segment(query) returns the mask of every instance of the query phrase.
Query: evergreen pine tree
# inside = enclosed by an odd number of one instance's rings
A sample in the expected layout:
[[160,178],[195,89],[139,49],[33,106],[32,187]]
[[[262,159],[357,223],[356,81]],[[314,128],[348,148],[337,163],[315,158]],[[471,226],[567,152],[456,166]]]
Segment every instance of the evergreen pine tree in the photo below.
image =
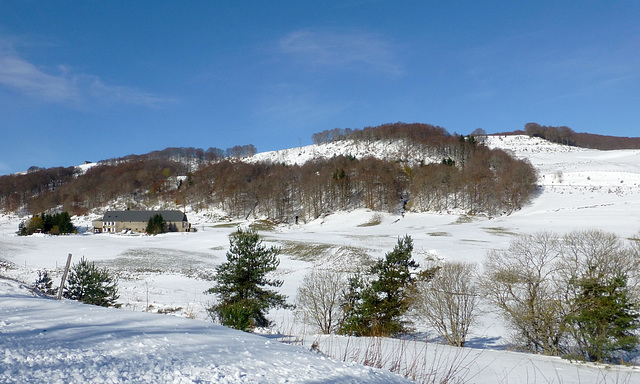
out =
[[217,317],[223,325],[247,331],[255,327],[264,327],[270,325],[270,321],[265,317],[268,309],[276,307],[287,308],[286,296],[269,289],[268,287],[279,287],[284,283],[280,280],[271,280],[266,277],[268,273],[276,270],[279,264],[278,255],[280,250],[274,247],[268,248],[263,245],[258,234],[251,229],[245,230],[239,228],[230,238],[230,248],[226,255],[227,261],[216,268],[216,274],[214,278],[215,286],[205,292],[217,295],[219,303],[209,308],[209,312]]
[[52,220],[53,224],[58,226],[58,231],[63,234],[66,233],[73,233],[76,229],[71,222],[71,218],[68,212],[64,211],[54,215]]
[[623,274],[607,280],[602,278],[586,277],[572,282],[578,286],[581,293],[573,302],[574,312],[569,315],[567,319],[581,351],[589,361],[596,361],[600,362],[610,360],[614,351],[633,351],[639,342],[639,338],[635,331],[640,328],[639,320],[640,316],[638,303],[631,300],[627,286],[627,278]]
[[363,308],[364,304],[363,299],[364,291],[367,286],[366,277],[360,270],[348,279],[348,287],[345,293],[342,305],[342,309],[344,316],[339,325],[338,333],[356,335],[365,335],[369,334],[368,322],[364,319],[370,318],[370,313]]
[[407,331],[407,322],[402,318],[409,308],[414,277],[410,274],[420,266],[412,259],[413,241],[409,235],[399,239],[397,244],[392,251],[386,254],[384,259],[378,261],[368,270],[368,279],[360,276],[351,279],[345,307],[346,316],[341,328],[342,333],[351,334],[359,336],[394,336]]
[[107,269],[97,267],[94,262],[89,262],[83,257],[78,263],[73,265],[69,272],[66,285],[64,291],[64,297],[74,300],[89,304],[107,307],[116,306],[116,301],[119,297],[117,293],[117,279],[109,273]]
[[151,217],[150,216],[146,229],[146,233],[154,235],[167,232],[167,226],[166,222],[161,214],[157,214]]

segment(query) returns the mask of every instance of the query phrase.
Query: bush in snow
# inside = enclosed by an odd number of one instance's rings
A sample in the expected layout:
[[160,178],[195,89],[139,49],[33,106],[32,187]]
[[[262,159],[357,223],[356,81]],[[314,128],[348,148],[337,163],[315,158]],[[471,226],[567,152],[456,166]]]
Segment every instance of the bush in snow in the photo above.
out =
[[576,351],[580,357],[590,361],[611,361],[619,357],[619,353],[633,351],[640,341],[637,332],[640,327],[640,299],[637,292],[640,282],[640,255],[637,249],[628,247],[614,234],[601,231],[581,231],[568,234],[563,239],[564,248],[561,267],[562,280],[566,287],[565,318],[567,329],[574,342],[569,352]]
[[109,273],[108,269],[97,267],[94,262],[89,262],[83,257],[79,262],[71,267],[64,291],[64,297],[74,300],[89,304],[107,307],[116,306],[116,301],[118,298],[117,279]]
[[53,287],[53,283],[52,279],[47,271],[38,271],[38,277],[34,283],[34,288],[44,294],[52,296],[56,294],[56,290]]
[[560,241],[557,235],[549,232],[540,232],[532,235],[522,236],[512,241],[508,249],[489,251],[484,263],[484,273],[480,281],[484,293],[490,302],[501,310],[507,322],[514,331],[514,342],[528,351],[558,356],[565,333],[565,329],[562,319],[562,288],[558,278],[560,255]]
[[68,234],[77,232],[77,228],[72,224],[70,215],[66,211],[51,215],[49,214],[34,215],[27,223],[21,223],[19,230],[19,235],[25,236],[34,234],[39,231],[53,235]]

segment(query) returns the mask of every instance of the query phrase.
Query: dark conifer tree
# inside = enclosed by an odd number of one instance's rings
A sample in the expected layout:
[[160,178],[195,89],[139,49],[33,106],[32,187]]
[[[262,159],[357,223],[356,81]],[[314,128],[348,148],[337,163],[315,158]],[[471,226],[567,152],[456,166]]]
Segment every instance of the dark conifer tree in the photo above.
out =
[[149,219],[146,229],[147,234],[155,235],[167,232],[167,226],[166,222],[161,214],[156,214]]
[[347,303],[345,320],[341,328],[342,333],[360,336],[396,336],[407,331],[407,322],[402,318],[409,308],[415,278],[411,273],[420,267],[412,258],[413,242],[409,235],[398,239],[398,243],[391,252],[387,253],[384,258],[375,263],[368,271],[368,279],[357,276],[350,281],[350,287],[347,297]]
[[286,302],[286,296],[278,293],[268,287],[279,287],[284,283],[280,280],[272,280],[267,278],[268,274],[276,270],[279,264],[279,249],[274,247],[267,248],[263,245],[257,232],[250,229],[246,230],[239,228],[230,238],[230,248],[226,255],[227,261],[216,268],[216,274],[214,278],[215,286],[205,292],[218,296],[218,303],[209,309],[210,313],[218,318],[223,325],[242,330],[248,331],[256,327],[264,327],[270,325],[270,321],[266,317],[267,311],[271,308],[278,307],[285,308],[290,307]]
[[640,341],[636,331],[640,326],[639,304],[631,299],[626,276],[620,275],[609,279],[586,277],[572,282],[582,293],[572,302],[575,309],[567,318],[580,349],[587,360],[600,362],[610,360],[615,351],[633,351]]

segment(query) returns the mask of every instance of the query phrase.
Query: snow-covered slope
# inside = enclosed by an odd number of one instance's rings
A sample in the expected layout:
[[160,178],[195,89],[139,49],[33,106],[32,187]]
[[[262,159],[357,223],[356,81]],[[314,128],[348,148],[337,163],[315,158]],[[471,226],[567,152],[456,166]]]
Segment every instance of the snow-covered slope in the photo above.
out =
[[[236,331],[207,322],[162,315],[104,308],[37,296],[20,283],[0,278],[0,383],[308,383],[407,383],[411,382],[387,371],[349,362],[340,362],[298,346],[280,343],[277,338],[269,338]],[[416,341],[362,339],[324,336],[316,338],[316,342],[329,354],[340,360],[346,356],[359,355],[361,359],[410,366],[415,363],[417,376],[427,380],[442,380],[452,373],[451,379],[482,384],[501,382],[518,383],[634,383],[640,381],[640,370],[630,367],[605,367],[592,364],[576,364],[558,358],[499,350],[458,348]]]
[[[625,237],[630,236],[640,230],[640,150],[624,150],[604,151],[565,146],[534,137],[523,135],[507,136],[487,136],[485,142],[489,147],[502,149],[519,158],[528,159],[537,170],[539,175],[540,194],[531,204],[507,218],[499,218],[493,225],[500,223],[514,232],[525,233],[542,229],[548,229],[564,233],[571,230],[595,228],[616,232]],[[348,141],[344,141],[257,154],[248,161],[262,160],[290,164],[300,164],[314,158],[330,158],[337,155],[352,155],[360,158],[370,156],[381,158],[405,159],[410,162],[429,162],[440,160],[426,158],[418,153],[408,151],[401,142],[356,143]]]
[[[83,370],[100,373],[95,382],[106,382],[116,369],[138,376],[146,369],[148,376],[139,376],[138,382],[224,382],[222,378],[201,375],[200,363],[232,382],[279,382],[282,378],[277,368],[271,371],[261,363],[263,355],[273,354],[275,341],[229,331],[203,322],[213,298],[203,293],[211,284],[206,278],[225,258],[229,235],[240,222],[218,222],[212,212],[187,211],[189,219],[199,230],[195,233],[172,233],[156,236],[95,235],[90,233],[73,236],[16,236],[19,220],[15,216],[0,215],[0,274],[33,283],[39,269],[49,269],[57,283],[69,252],[76,262],[82,255],[119,273],[122,310],[108,310],[34,298],[12,283],[1,285],[0,295],[0,382],[29,382],[20,377],[32,378],[35,383],[40,368],[61,382],[79,382],[71,375],[84,375]],[[334,213],[300,225],[284,226],[261,233],[266,243],[281,246],[283,251],[277,277],[284,280],[281,290],[293,303],[300,280],[314,267],[356,268],[365,259],[380,257],[393,248],[399,236],[411,235],[415,245],[414,258],[423,265],[434,259],[468,261],[481,264],[488,250],[506,248],[515,235],[551,230],[562,234],[573,230],[598,229],[613,232],[624,238],[635,236],[640,230],[640,150],[600,151],[567,147],[524,136],[488,137],[487,145],[510,151],[516,156],[529,159],[539,172],[540,193],[531,204],[510,215],[491,218],[441,214],[408,214],[404,216],[360,210]],[[622,367],[601,369],[591,365],[579,365],[558,359],[509,352],[509,332],[501,318],[488,310],[471,330],[467,345],[474,348],[468,355],[480,357],[470,363],[477,374],[469,382],[547,383],[640,382],[638,370]],[[309,360],[307,368],[302,362],[309,354],[297,350],[290,355],[282,354],[277,356],[309,377],[308,382],[339,382],[344,376],[365,382],[379,380],[377,371],[358,371],[338,377],[331,375],[343,365]],[[292,312],[280,310],[268,314],[276,323],[275,329],[284,333],[313,332],[301,329]],[[301,158],[323,148],[314,146],[294,149],[270,155],[277,162],[292,158]],[[147,308],[197,318],[190,320],[140,313]],[[326,352],[340,342],[328,338],[319,345]],[[375,150],[363,148],[361,153],[351,149],[342,154],[376,154]],[[75,333],[87,336],[92,344],[72,340]],[[338,149],[328,145],[323,156],[332,157]],[[90,218],[77,218],[76,225],[90,226]],[[114,353],[101,360],[99,354],[112,348]],[[434,334],[422,324],[416,324],[429,335]],[[291,381],[305,381],[302,377],[293,375]],[[243,350],[242,345],[252,345],[257,349]],[[110,382],[127,381],[123,375]],[[216,362],[201,357],[209,355],[215,356]],[[253,371],[251,366],[264,367]]]
[[267,338],[229,329],[206,322],[175,317],[104,308],[34,296],[19,283],[0,279],[0,382],[5,383],[334,383],[404,383],[409,381],[389,372],[352,363],[340,363],[299,347],[287,345]]
[[79,174],[83,174],[87,172],[90,169],[98,165],[98,163],[88,162],[84,162],[86,163],[76,166],[76,170],[77,169]]
[[588,188],[592,190],[617,191],[622,193],[637,191],[640,187],[640,150],[620,150],[604,151],[565,146],[549,142],[539,138],[531,138],[527,136],[490,136],[486,142],[489,147],[499,148],[511,153],[520,158],[526,158],[534,165],[540,174],[540,184],[546,187],[558,187],[566,190]]
[[510,217],[500,219],[512,227],[527,228],[526,232],[545,229],[563,233],[571,230],[590,229],[599,229],[616,233],[623,237],[632,237],[640,231],[640,150],[624,150],[604,151],[571,147],[551,143],[541,139],[524,136],[504,136],[500,137],[489,137],[488,145],[509,151],[519,158],[527,158],[539,172],[540,195],[529,205]]
[[259,153],[244,160],[250,162],[260,162],[283,163],[289,165],[300,165],[313,159],[327,159],[336,156],[353,156],[357,158],[374,157],[385,159],[399,159],[411,163],[425,163],[438,162],[442,158],[431,158],[412,147],[401,141],[385,141],[367,142],[359,141],[346,140],[275,151],[265,152]]

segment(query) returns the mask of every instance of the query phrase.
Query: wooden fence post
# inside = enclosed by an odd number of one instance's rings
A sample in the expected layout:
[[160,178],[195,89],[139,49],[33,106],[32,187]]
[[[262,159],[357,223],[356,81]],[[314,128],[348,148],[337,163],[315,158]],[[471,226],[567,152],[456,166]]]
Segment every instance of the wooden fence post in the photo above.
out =
[[68,257],[65,269],[62,278],[61,283],[60,285],[57,299],[61,301],[64,286],[68,272],[69,271],[72,257],[72,253],[68,254]]

